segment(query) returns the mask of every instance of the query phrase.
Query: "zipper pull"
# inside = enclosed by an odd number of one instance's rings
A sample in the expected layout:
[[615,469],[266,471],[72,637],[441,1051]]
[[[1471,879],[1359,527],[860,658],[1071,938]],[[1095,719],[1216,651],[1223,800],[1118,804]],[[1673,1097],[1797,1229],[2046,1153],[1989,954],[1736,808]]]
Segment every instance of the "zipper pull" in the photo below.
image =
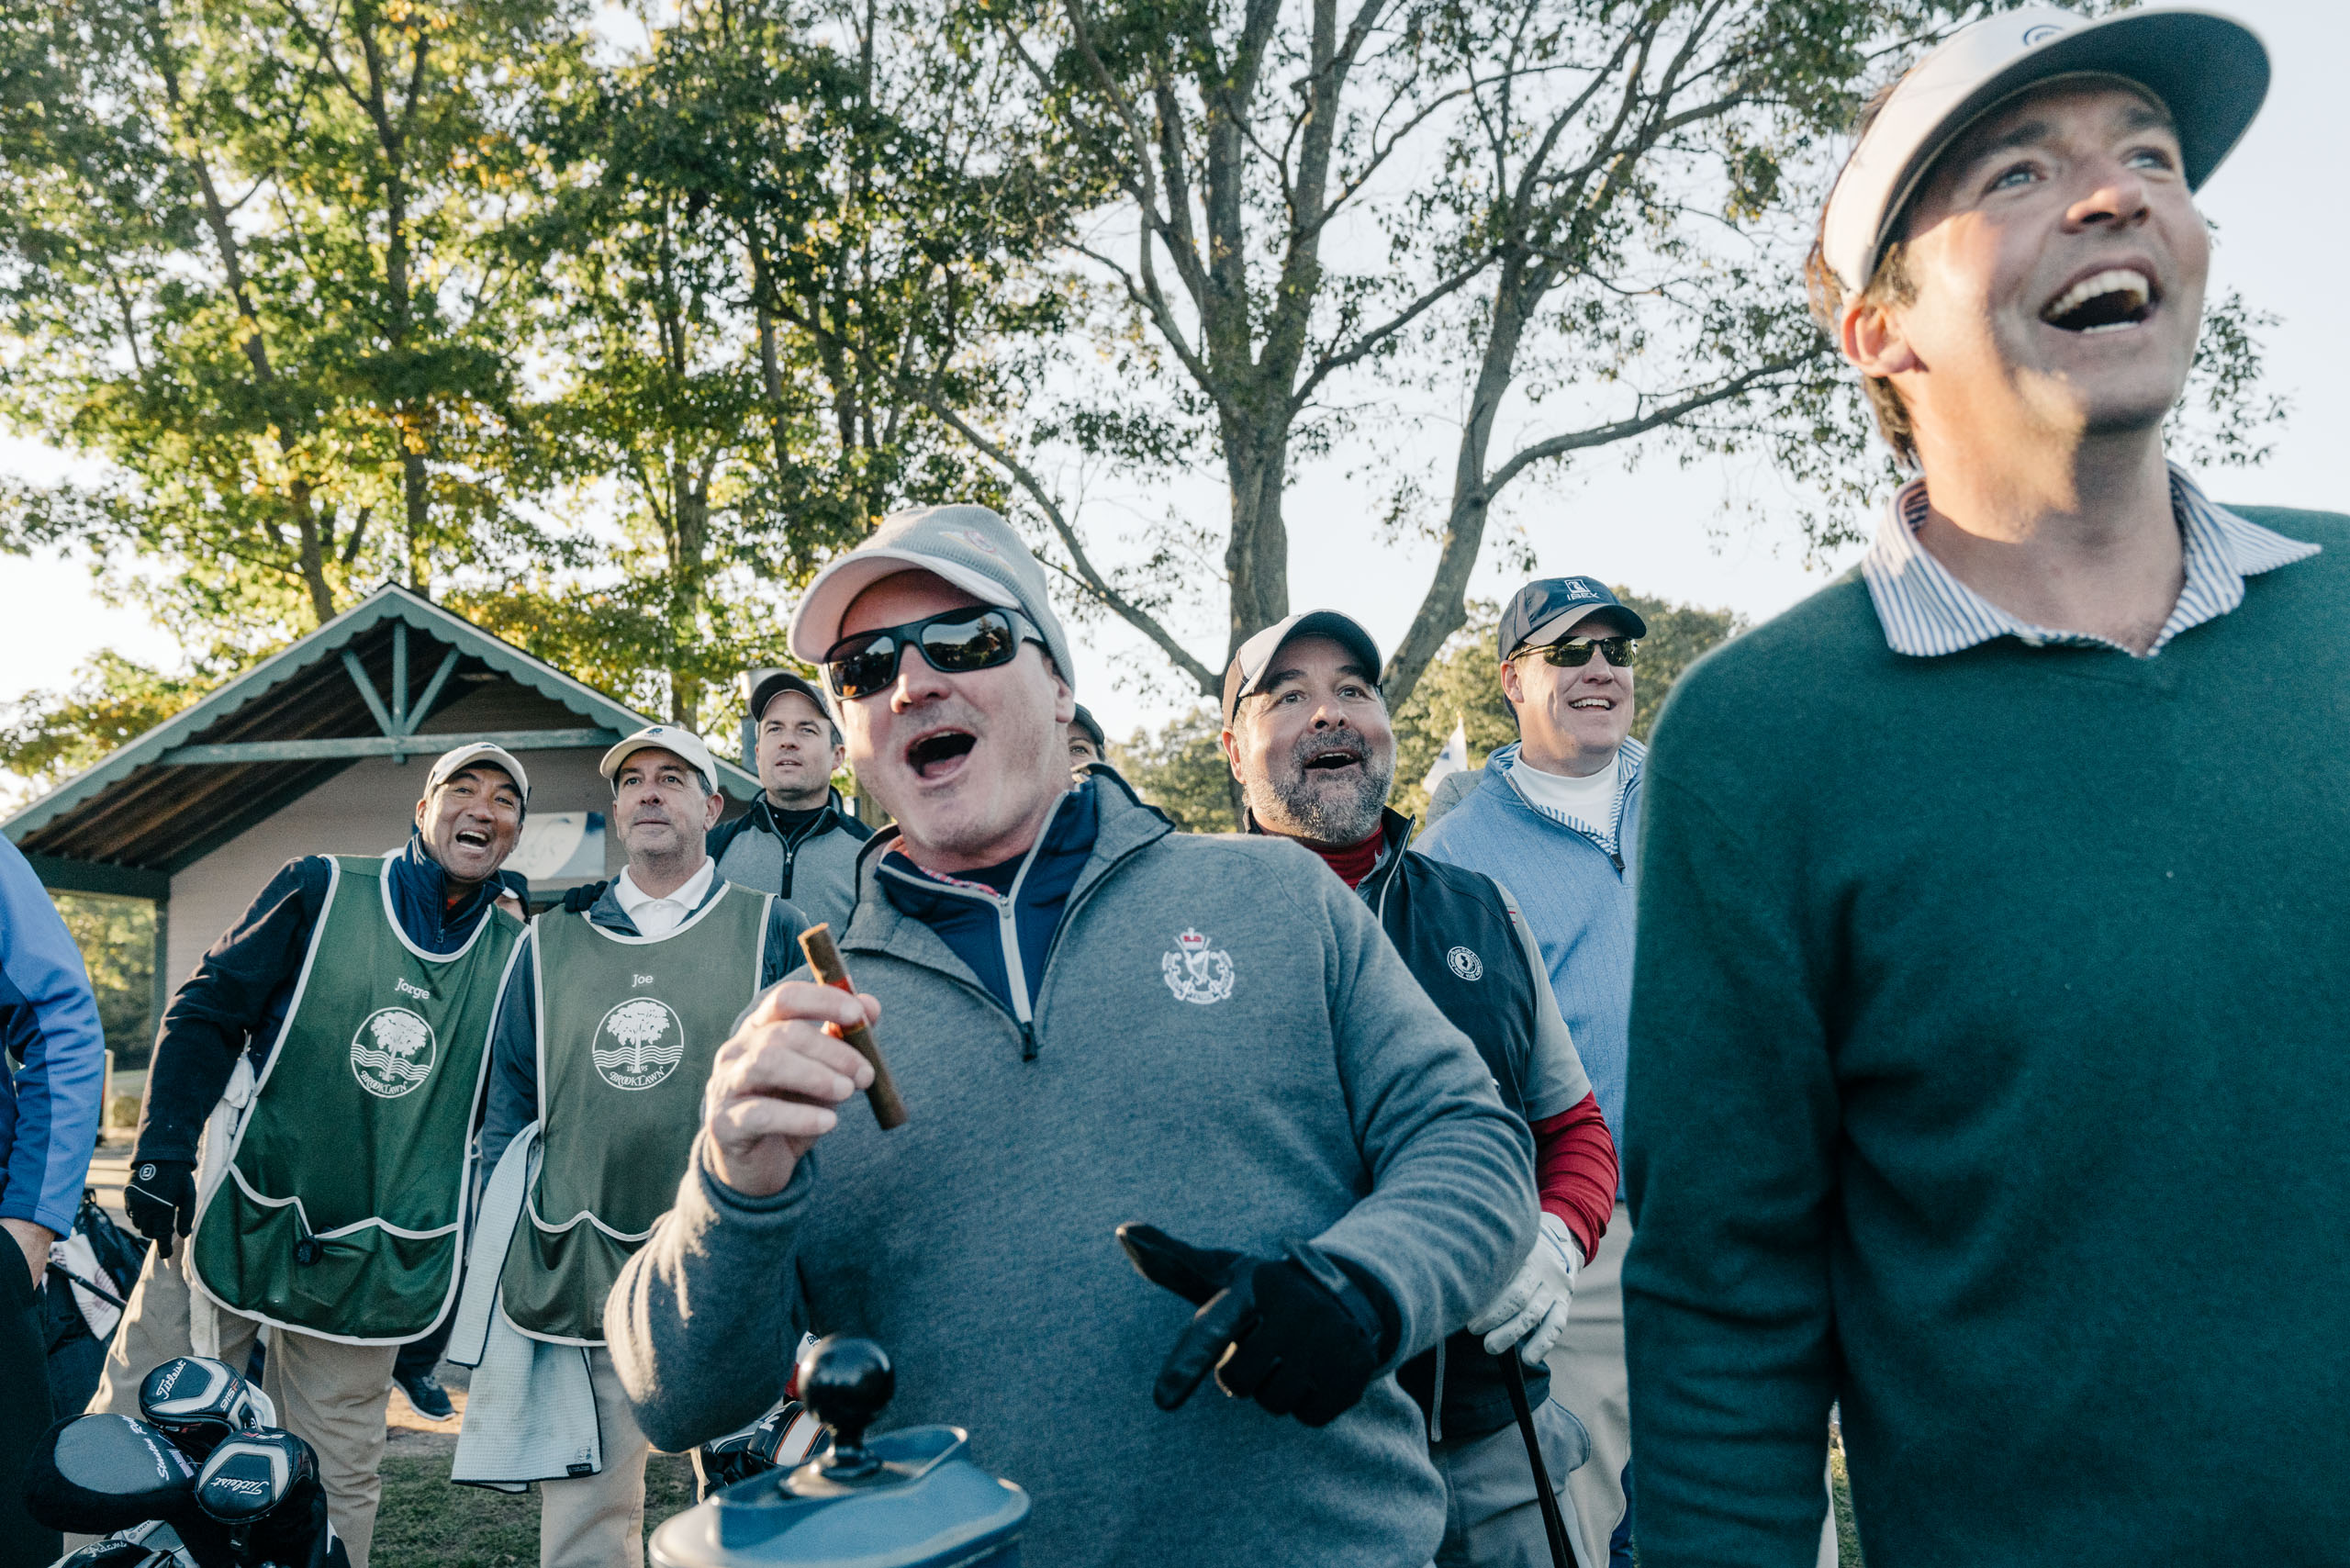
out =
[[1022,1059],[1026,1063],[1037,1059],[1038,1048],[1033,1024],[1023,1020],[1020,1025],[1022,1043]]
[[1610,852],[1610,858],[1615,869],[1620,874],[1625,870],[1625,862],[1619,852]]

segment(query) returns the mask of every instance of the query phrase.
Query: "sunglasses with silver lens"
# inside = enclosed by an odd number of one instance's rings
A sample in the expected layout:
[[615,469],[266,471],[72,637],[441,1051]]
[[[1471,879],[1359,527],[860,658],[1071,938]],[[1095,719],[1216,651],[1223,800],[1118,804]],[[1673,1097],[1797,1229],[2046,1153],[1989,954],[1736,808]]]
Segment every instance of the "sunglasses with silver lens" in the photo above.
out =
[[1548,664],[1560,667],[1580,667],[1589,663],[1595,650],[1602,653],[1609,665],[1618,667],[1629,667],[1634,664],[1639,644],[1634,638],[1619,636],[1601,639],[1581,638],[1565,639],[1537,650]]
[[1039,629],[1017,611],[996,608],[954,610],[912,622],[861,633],[841,639],[827,653],[822,662],[832,692],[843,700],[857,700],[884,690],[896,679],[901,654],[909,647],[918,648],[933,669],[956,675],[1010,664],[1024,641],[1043,642]]

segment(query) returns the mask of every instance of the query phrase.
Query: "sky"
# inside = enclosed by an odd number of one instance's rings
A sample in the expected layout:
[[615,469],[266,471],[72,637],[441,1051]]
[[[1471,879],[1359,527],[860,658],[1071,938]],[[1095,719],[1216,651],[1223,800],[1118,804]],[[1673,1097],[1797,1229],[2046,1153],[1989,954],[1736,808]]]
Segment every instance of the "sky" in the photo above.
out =
[[[2275,79],[2262,117],[2199,196],[2219,231],[2211,295],[2239,287],[2252,305],[2283,319],[2265,335],[2268,387],[2292,405],[2273,456],[2260,468],[2212,475],[2207,487],[2219,500],[2350,510],[2350,487],[2329,469],[2330,432],[2350,428],[2350,388],[2336,365],[2350,340],[2350,292],[2319,278],[2350,246],[2334,112],[2338,62],[2350,55],[2350,7],[2333,0],[2216,0],[2261,32],[2272,53]],[[1588,574],[1651,594],[1766,617],[1796,602],[1855,560],[1860,546],[1809,563],[1781,488],[1767,468],[1706,464],[1684,470],[1669,460],[1605,456],[1528,486],[1515,506],[1541,575]],[[1368,548],[1367,493],[1332,466],[1302,470],[1288,498],[1292,608],[1341,608],[1363,622],[1386,648],[1404,631],[1433,564],[1434,547]],[[171,641],[135,612],[106,606],[91,594],[86,568],[67,559],[0,557],[0,700],[66,682],[83,659],[108,645],[148,663],[176,664]],[[1072,626],[1080,697],[1114,736],[1166,720],[1184,704],[1180,693],[1124,678],[1140,639],[1117,623]],[[1393,431],[1389,445],[1440,495],[1448,491],[1452,431],[1416,425]],[[0,470],[45,480],[67,471],[63,454],[0,435]],[[1516,587],[1489,550],[1471,593],[1497,599]],[[1212,662],[1222,650],[1221,629],[1203,622],[1187,640]],[[1184,509],[1220,507],[1221,490],[1205,482],[1179,497]]]

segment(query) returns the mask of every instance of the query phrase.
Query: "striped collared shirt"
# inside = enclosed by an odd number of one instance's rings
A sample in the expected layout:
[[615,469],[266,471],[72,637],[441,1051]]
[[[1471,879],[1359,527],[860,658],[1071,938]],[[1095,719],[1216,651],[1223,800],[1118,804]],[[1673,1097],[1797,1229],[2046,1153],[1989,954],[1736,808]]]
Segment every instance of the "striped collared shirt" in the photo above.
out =
[[[1861,570],[1889,645],[1897,653],[1918,656],[1946,655],[2008,634],[2033,646],[2053,643],[2119,647],[2104,637],[2035,626],[2009,614],[1961,582],[1915,539],[1930,508],[1923,478],[1908,483],[1895,497]],[[2178,633],[2235,610],[2244,598],[2244,578],[2316,554],[2320,544],[2289,539],[2214,505],[2176,465],[2170,469],[2171,500],[2183,542],[2184,583],[2173,610],[2144,656],[2154,656]]]

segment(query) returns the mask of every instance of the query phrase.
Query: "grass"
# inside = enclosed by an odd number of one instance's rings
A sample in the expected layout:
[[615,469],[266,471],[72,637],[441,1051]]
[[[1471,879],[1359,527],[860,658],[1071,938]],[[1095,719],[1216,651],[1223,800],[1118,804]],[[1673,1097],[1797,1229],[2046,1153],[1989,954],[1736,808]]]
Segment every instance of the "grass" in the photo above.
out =
[[[536,1491],[513,1495],[448,1482],[450,1460],[445,1453],[387,1454],[383,1463],[384,1491],[371,1557],[375,1568],[534,1568],[538,1562],[540,1502]],[[688,1459],[655,1453],[647,1466],[646,1531],[694,1502],[694,1477]]]

